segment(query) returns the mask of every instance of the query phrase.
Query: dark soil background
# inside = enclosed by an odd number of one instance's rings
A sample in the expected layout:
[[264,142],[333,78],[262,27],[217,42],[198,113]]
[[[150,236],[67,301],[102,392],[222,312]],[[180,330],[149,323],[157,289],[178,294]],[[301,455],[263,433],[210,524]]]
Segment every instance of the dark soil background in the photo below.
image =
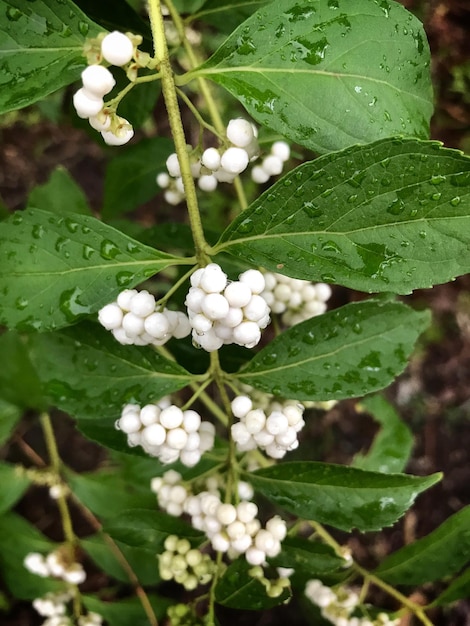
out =
[[[421,474],[443,471],[444,481],[420,497],[412,510],[392,529],[364,537],[358,534],[348,538],[357,560],[371,567],[387,553],[434,530],[448,517],[470,502],[470,276],[464,276],[451,283],[416,292],[408,299],[417,307],[429,307],[433,313],[433,325],[424,336],[408,369],[386,393],[417,436],[414,454],[408,468],[410,473]],[[46,181],[51,171],[59,164],[65,167],[85,190],[94,209],[99,211],[105,162],[101,149],[81,130],[61,121],[58,125],[37,116],[36,110],[32,109],[0,119],[0,196],[10,211],[23,208],[30,190],[36,185]],[[470,152],[470,0],[403,0],[403,4],[424,21],[433,53],[433,72],[436,95],[436,111],[432,126],[432,137],[441,140],[446,146]],[[355,453],[368,447],[376,427],[369,417],[355,413],[354,402],[342,402],[312,426],[312,433],[320,443],[323,461],[347,463]],[[102,461],[104,452],[78,435],[71,420],[61,415],[55,417],[61,454],[65,462],[77,470],[92,470]],[[61,540],[57,512],[41,488],[29,492],[17,509],[54,539]],[[305,626],[295,606],[289,605],[258,616],[243,611],[220,614],[222,624],[273,626],[289,621],[292,626]],[[431,616],[433,623],[440,626],[470,626],[470,601],[466,600],[446,610],[436,610]],[[1,454],[31,464],[24,442],[38,440],[38,435],[28,421],[20,426],[10,446]],[[0,625],[25,626],[42,623],[34,611],[25,603],[13,604],[8,614],[0,614]],[[335,287],[332,304],[338,306],[365,296],[345,289]],[[440,591],[439,586],[429,586],[414,592],[413,601],[426,603]],[[78,533],[92,532],[85,521],[77,515]],[[388,599],[377,593],[376,601],[392,608]],[[147,207],[150,211],[158,205],[152,201]],[[45,456],[40,442],[39,455]]]

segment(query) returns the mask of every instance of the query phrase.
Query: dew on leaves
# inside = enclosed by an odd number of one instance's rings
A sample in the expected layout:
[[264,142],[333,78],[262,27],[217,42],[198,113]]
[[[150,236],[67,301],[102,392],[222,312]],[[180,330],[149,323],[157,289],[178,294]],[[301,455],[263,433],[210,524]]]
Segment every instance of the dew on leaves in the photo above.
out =
[[321,246],[322,251],[329,252],[337,253],[341,253],[341,250],[339,246],[334,241],[330,240],[328,241],[323,243]]
[[23,15],[22,11],[16,8],[17,7],[8,6],[6,10],[6,16],[9,21],[18,21],[21,17]]
[[74,233],[78,230],[79,224],[71,219],[69,218],[68,217],[65,221],[65,225],[67,229],[71,233],[73,234]]
[[23,310],[28,306],[29,302],[26,298],[22,297],[18,297],[15,302],[15,305],[16,309],[21,310]]
[[116,244],[109,240],[104,239],[102,242],[100,248],[100,254],[102,258],[108,260],[112,260],[116,258],[120,253],[120,251]]
[[457,196],[452,199],[451,198],[450,204],[454,207],[458,206],[460,204],[461,200],[462,199],[458,196]]
[[44,236],[45,231],[43,226],[39,224],[37,224],[33,226],[32,233],[33,238],[38,239],[42,238],[43,234]]
[[59,237],[56,241],[54,247],[57,252],[62,253],[64,249],[65,246],[70,243],[70,239],[63,237]]
[[78,28],[80,33],[85,37],[87,36],[89,29],[89,24],[83,21],[80,21],[78,24]]
[[87,314],[91,312],[91,307],[88,305],[83,305],[79,299],[83,292],[78,286],[74,288],[63,292],[60,297],[59,302],[59,308],[68,322],[74,322],[79,315]]
[[128,271],[124,271],[119,273],[116,275],[116,282],[119,287],[125,287],[129,285],[132,281],[134,277],[135,276],[133,272]]
[[248,218],[244,220],[238,225],[238,231],[241,233],[246,234],[252,232],[254,228],[253,220],[249,218]]
[[19,211],[15,212],[12,218],[12,223],[16,225],[20,225],[23,221],[23,216],[18,212]]

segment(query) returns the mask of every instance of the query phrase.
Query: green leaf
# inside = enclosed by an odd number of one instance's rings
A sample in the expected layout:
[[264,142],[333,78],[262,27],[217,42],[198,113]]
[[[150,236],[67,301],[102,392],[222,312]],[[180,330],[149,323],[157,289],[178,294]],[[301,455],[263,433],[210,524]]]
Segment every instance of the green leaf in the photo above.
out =
[[314,520],[344,530],[358,529],[362,531],[374,531],[393,524],[413,503],[418,494],[433,485],[441,479],[441,474],[436,474],[425,477],[418,477],[401,474],[384,474],[365,471],[350,467],[314,462],[289,462],[258,470],[254,473],[246,474],[246,478],[257,491],[289,512],[304,518]]
[[0,517],[0,571],[5,583],[13,595],[19,599],[31,600],[51,591],[63,590],[63,583],[47,578],[42,578],[29,572],[23,565],[23,560],[28,553],[35,552],[47,553],[53,550],[56,546],[37,530],[34,526],[18,515],[13,513],[8,513]]
[[282,543],[282,550],[279,555],[268,560],[271,564],[277,567],[282,567],[293,568],[296,574],[304,574],[311,578],[335,571],[345,566],[345,560],[336,555],[331,547],[316,541],[312,541],[299,537],[293,537],[287,536]]
[[289,398],[321,401],[359,396],[387,386],[405,367],[416,339],[429,323],[429,312],[416,312],[399,302],[381,302],[370,300],[348,305],[305,321],[285,331],[262,349],[236,376],[240,381],[268,393]]
[[105,519],[120,516],[123,510],[134,508],[150,508],[155,505],[155,497],[147,485],[143,486],[129,485],[120,475],[117,469],[110,471],[103,471],[92,473],[75,474],[71,472],[68,475],[68,481],[75,496],[88,508],[95,514]]
[[85,215],[91,215],[91,211],[89,207],[87,199],[83,191],[70,174],[63,166],[58,166],[52,173],[48,181],[43,185],[35,187],[30,194],[28,201],[29,206],[61,215],[72,213],[77,213]]
[[356,143],[364,143],[392,135],[402,134],[427,138],[429,134],[429,121],[434,107],[429,69],[430,54],[422,24],[400,4],[390,1],[380,3],[373,0],[334,0],[278,0],[260,9],[235,30],[209,60],[189,74],[188,78],[204,76],[220,84],[239,100],[257,121],[290,139],[320,153],[337,150]]
[[404,293],[447,281],[470,270],[470,159],[455,151],[442,148],[439,143],[395,138],[364,146],[358,146],[305,163],[288,174],[263,194],[226,229],[215,251],[224,250],[251,263],[297,278],[335,283],[363,291]]
[[4,444],[9,438],[19,420],[21,419],[22,411],[16,406],[7,402],[0,398],[0,446]]
[[1,514],[9,510],[22,496],[30,484],[30,480],[26,475],[22,467],[0,462],[0,485],[2,486],[0,492],[0,514]]
[[466,570],[451,583],[447,589],[443,592],[432,602],[431,606],[444,606],[452,603],[460,599],[468,599],[470,592],[470,568]]
[[240,558],[231,563],[223,575],[217,583],[215,590],[215,598],[216,602],[224,606],[238,609],[251,610],[261,610],[271,608],[287,601],[290,596],[289,592],[286,588],[278,598],[271,598],[267,596],[265,587],[261,584],[259,580],[252,578],[247,572],[253,567],[248,564],[244,558]]
[[201,7],[191,18],[191,21],[196,19],[201,20],[214,26],[221,32],[229,34],[246,19],[251,16],[254,11],[264,5],[268,4],[268,0],[207,0]]
[[22,0],[0,0],[0,11],[3,17],[0,24],[0,61],[2,65],[2,72],[0,82],[0,113],[27,106],[56,90],[75,81],[86,65],[83,48],[86,37],[94,37],[100,30],[71,0],[55,2],[53,8],[48,0],[37,0],[26,3]]
[[166,359],[148,347],[123,346],[117,342],[111,334],[95,324],[83,323],[76,327],[53,333],[31,335],[31,356],[44,387],[44,391],[58,407],[76,417],[98,419],[119,417],[124,404],[132,401],[145,404],[184,387],[191,381],[191,375],[175,363]]
[[179,537],[188,539],[194,548],[200,545],[206,540],[205,535],[184,521],[156,510],[146,510],[141,508],[120,512],[118,517],[104,526],[104,531],[114,539],[130,546],[144,548],[156,554],[162,551],[165,540],[168,536],[173,534]]
[[98,24],[102,27],[101,30],[105,29],[109,31],[118,30],[122,32],[130,31],[136,34],[139,34],[151,41],[151,31],[148,22],[144,20],[134,11],[126,0],[101,0],[97,2],[94,0],[76,0],[76,5]]
[[161,581],[158,569],[158,565],[155,554],[140,548],[131,547],[120,542],[108,539],[103,534],[96,534],[80,541],[81,546],[93,560],[97,565],[101,569],[110,576],[121,582],[127,583],[132,582],[128,574],[116,552],[121,552],[128,563],[139,580],[142,585],[154,585]]
[[160,189],[156,182],[156,175],[167,168],[165,164],[167,158],[174,150],[173,143],[168,139],[160,137],[143,140],[135,145],[129,147],[126,151],[112,159],[107,168],[105,180],[104,195],[103,216],[107,218],[116,216],[131,210],[149,200],[159,193]]
[[31,362],[26,348],[21,337],[14,331],[9,331],[0,336],[0,353],[2,357],[2,366],[0,370],[0,397],[5,400],[19,407],[43,410],[48,406],[43,395],[39,378]]
[[397,473],[403,471],[410,457],[414,443],[412,433],[392,407],[383,396],[377,395],[361,400],[360,407],[369,413],[382,425],[369,450],[366,454],[357,454],[354,460],[354,466],[365,470],[389,473]]
[[139,243],[93,217],[75,214],[64,218],[37,208],[19,212],[0,224],[0,243],[4,257],[0,270],[0,289],[3,293],[0,308],[0,323],[23,330],[44,331],[72,324],[85,315],[92,313],[111,301],[126,287],[130,288],[173,263],[175,258]]
[[[161,84],[159,80],[148,82],[138,84],[126,96],[119,105],[119,115],[130,121],[134,129],[140,129],[152,114],[154,110],[161,91]],[[124,87],[128,84],[127,76]],[[155,184],[155,175],[152,180]],[[142,141],[137,145],[141,145]]]
[[383,580],[394,585],[420,585],[426,582],[431,582],[456,573],[470,560],[470,506],[467,506],[449,518],[434,531],[425,537],[406,546],[384,559],[376,571],[377,575]]
[[[104,602],[90,595],[82,595],[83,603],[89,611],[97,613],[104,618],[109,626],[148,626],[149,619],[144,610],[140,599],[136,597],[115,602]],[[167,598],[161,597],[155,594],[148,594],[147,597],[154,611],[158,621],[163,620],[169,606],[174,603]]]

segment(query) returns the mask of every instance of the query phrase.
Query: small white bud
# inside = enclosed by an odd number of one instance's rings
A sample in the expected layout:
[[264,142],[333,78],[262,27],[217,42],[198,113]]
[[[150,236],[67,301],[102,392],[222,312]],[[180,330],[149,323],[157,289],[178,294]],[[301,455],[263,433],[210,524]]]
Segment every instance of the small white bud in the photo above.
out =
[[247,152],[243,148],[231,147],[224,152],[221,158],[221,167],[230,174],[238,175],[245,170],[249,162],[249,158]]
[[113,31],[104,37],[101,44],[101,52],[105,60],[112,65],[118,66],[122,66],[128,63],[132,59],[134,51],[134,45],[128,36],[118,31]]
[[92,116],[96,116],[102,109],[104,105],[103,99],[94,95],[93,93],[89,92],[84,88],[80,88],[73,96],[73,104],[79,117],[83,119],[89,118]]
[[106,68],[100,65],[89,65],[82,73],[81,76],[84,88],[96,97],[101,98],[112,90],[115,84],[115,80],[111,72]]

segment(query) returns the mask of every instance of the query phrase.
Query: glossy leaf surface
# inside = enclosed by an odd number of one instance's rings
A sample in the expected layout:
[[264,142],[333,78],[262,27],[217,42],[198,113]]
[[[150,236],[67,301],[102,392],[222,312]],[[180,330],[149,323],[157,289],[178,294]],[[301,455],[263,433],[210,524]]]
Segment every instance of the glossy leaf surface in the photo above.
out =
[[383,580],[394,585],[420,585],[426,582],[434,581],[456,573],[470,560],[470,506],[467,506],[449,518],[434,531],[425,537],[406,546],[384,559],[376,571],[377,575]]
[[216,250],[223,249],[256,265],[297,278],[339,284],[366,292],[391,292],[403,294],[447,281],[470,270],[470,159],[459,152],[442,148],[437,142],[423,142],[411,139],[389,139],[365,146],[358,146],[305,163],[289,173],[263,194],[226,229]]
[[262,6],[268,4],[268,0],[207,0],[195,14],[190,18],[201,20],[216,27],[219,32],[225,33],[229,34],[254,12]]
[[137,207],[158,194],[160,189],[155,180],[156,173],[166,170],[165,160],[174,150],[173,143],[165,138],[158,137],[144,140],[137,144],[129,147],[127,150],[110,161],[106,172],[104,194],[103,216],[107,218],[119,215]]
[[111,334],[95,325],[86,323],[77,327],[53,333],[35,335],[31,337],[31,356],[43,384],[45,392],[56,406],[76,417],[89,418],[119,418],[124,403],[133,402],[145,404],[183,387],[190,382],[191,377],[186,371],[175,363],[164,358],[148,347],[123,346],[117,342]]
[[94,312],[111,301],[125,288],[130,288],[173,263],[173,257],[141,244],[94,218],[77,214],[62,217],[36,208],[17,213],[0,224],[0,245],[5,256],[0,268],[0,290],[2,294],[0,305],[0,322],[23,331],[43,331],[62,327],[74,323],[83,316]]
[[367,453],[355,455],[354,466],[362,469],[387,473],[397,473],[403,471],[410,457],[413,446],[413,436],[410,430],[400,418],[392,406],[381,396],[377,395],[366,398],[361,401],[360,407],[373,416],[380,424],[381,428]]
[[287,462],[247,474],[247,478],[256,490],[289,512],[304,518],[314,520],[344,530],[358,529],[362,531],[374,531],[393,524],[413,503],[418,494],[436,483],[442,477],[438,473],[427,477],[417,477],[401,474],[383,474],[365,471],[349,467],[315,462]]
[[429,50],[422,24],[398,3],[392,1],[350,0],[278,0],[260,9],[235,30],[210,59],[193,73],[204,76],[220,84],[235,96],[258,122],[319,153],[337,150],[356,143],[362,143],[397,134],[428,138],[430,117],[433,109],[429,65]]
[[405,368],[416,339],[429,323],[429,312],[417,312],[398,302],[380,302],[371,300],[358,303],[353,303],[296,325],[281,334],[262,349],[237,375],[240,381],[267,393],[300,400],[328,400],[360,396],[386,386]]
[[216,602],[224,606],[240,609],[241,608],[249,610],[261,610],[270,608],[283,603],[289,598],[289,591],[285,590],[278,598],[271,598],[267,596],[266,591],[262,584],[247,573],[252,568],[243,557],[239,557],[236,561],[232,562],[218,582],[215,589],[215,596]]
[[94,37],[100,30],[71,0],[56,1],[53,6],[46,0],[38,0],[26,3],[22,0],[0,0],[0,60],[2,67],[0,78],[0,113],[27,106],[56,90],[78,79],[82,70],[86,67],[86,60],[82,53],[86,37]]

